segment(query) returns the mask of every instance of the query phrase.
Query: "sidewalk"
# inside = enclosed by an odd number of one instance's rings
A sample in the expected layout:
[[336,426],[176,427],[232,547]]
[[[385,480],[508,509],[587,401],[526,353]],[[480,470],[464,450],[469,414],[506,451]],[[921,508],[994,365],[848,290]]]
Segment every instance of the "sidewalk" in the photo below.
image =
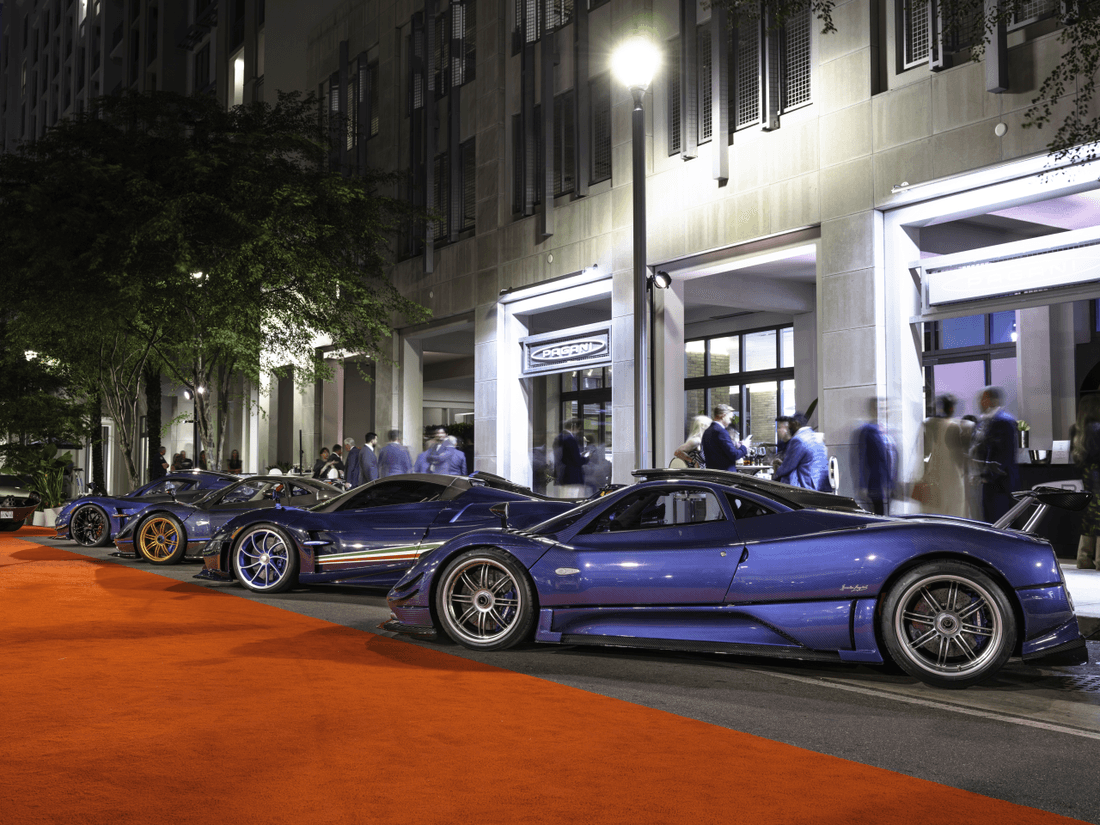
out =
[[1083,634],[1089,639],[1100,639],[1100,572],[1093,570],[1080,570],[1072,563],[1063,563],[1061,566]]

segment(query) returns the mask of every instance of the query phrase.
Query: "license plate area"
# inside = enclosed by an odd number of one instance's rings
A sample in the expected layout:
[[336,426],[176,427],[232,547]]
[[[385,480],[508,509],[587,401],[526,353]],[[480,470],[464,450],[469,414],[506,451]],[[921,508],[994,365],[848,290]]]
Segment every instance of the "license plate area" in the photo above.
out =
[[0,519],[6,519],[10,520],[14,519],[14,511],[10,510],[0,510]]

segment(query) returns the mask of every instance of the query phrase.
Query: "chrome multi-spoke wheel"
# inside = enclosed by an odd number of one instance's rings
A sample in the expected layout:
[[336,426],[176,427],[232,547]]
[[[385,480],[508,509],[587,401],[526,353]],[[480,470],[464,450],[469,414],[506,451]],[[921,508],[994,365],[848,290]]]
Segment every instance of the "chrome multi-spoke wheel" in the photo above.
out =
[[70,516],[70,537],[77,543],[86,547],[94,547],[106,544],[110,535],[109,521],[107,515],[101,507],[91,504],[86,504],[77,508]]
[[271,593],[284,591],[297,582],[298,560],[297,552],[288,537],[280,530],[271,526],[261,525],[244,531],[231,551],[231,557],[233,572],[242,585],[255,592]]
[[180,522],[174,517],[164,512],[144,519],[135,532],[134,542],[140,556],[150,563],[164,565],[177,563],[183,558],[186,548],[186,539]]
[[526,572],[512,556],[494,548],[482,548],[461,554],[444,570],[437,592],[437,613],[445,631],[456,642],[471,649],[496,650],[509,648],[524,640],[529,634],[533,625],[535,612],[533,594]]
[[946,561],[922,565],[902,577],[891,590],[884,605],[882,631],[888,651],[897,664],[916,678],[939,687],[962,688],[986,679],[1000,669],[1011,655],[1016,639],[1016,624],[1012,608],[1002,589],[984,572],[967,563]]

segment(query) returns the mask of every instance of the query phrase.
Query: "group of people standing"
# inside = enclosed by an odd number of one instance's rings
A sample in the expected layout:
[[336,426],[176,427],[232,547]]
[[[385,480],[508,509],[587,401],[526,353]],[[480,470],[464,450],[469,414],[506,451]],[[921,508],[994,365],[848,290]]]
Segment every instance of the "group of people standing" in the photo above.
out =
[[[832,491],[828,470],[829,460],[823,437],[810,426],[804,414],[797,412],[793,415],[777,417],[777,452],[772,469],[772,479],[808,489]],[[748,458],[751,447],[751,436],[743,440],[733,426],[735,410],[727,404],[719,404],[712,409],[713,419],[700,415],[693,418],[688,439],[674,451],[673,466],[698,467],[731,471],[736,470],[738,463]]]
[[412,462],[407,448],[401,443],[399,430],[388,431],[388,442],[379,449],[377,433],[371,432],[365,434],[363,447],[357,447],[354,438],[346,437],[342,444],[335,444],[332,449],[322,448],[313,468],[313,478],[342,479],[351,487],[391,475],[412,472]]
[[[205,450],[200,451],[197,467],[195,462],[187,456],[186,450],[181,450],[173,456],[170,463],[167,457],[167,450],[166,446],[160,446],[158,459],[152,467],[151,480],[162,478],[170,472],[177,472],[195,469],[210,470]],[[233,449],[227,463],[227,473],[240,475],[243,471],[238,449]]]

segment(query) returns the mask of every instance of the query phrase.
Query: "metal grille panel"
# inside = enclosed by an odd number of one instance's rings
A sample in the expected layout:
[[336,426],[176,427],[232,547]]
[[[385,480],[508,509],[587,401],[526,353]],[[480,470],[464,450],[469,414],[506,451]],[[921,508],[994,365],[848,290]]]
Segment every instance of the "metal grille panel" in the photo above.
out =
[[668,116],[669,129],[668,140],[668,152],[670,156],[679,153],[681,148],[681,68],[680,39],[676,38],[669,42],[668,51],[668,74],[669,92],[668,99],[669,103]]
[[591,182],[595,183],[610,179],[612,174],[611,161],[611,109],[610,74],[606,74],[591,81],[590,96],[592,111],[592,173]]
[[462,159],[462,186],[463,192],[461,229],[473,229],[475,225],[476,203],[476,161],[475,140],[472,139],[461,145]]
[[811,18],[809,9],[802,13],[791,17],[784,26],[783,51],[784,68],[782,110],[786,111],[797,106],[807,103],[811,100]]
[[902,21],[904,68],[910,68],[921,63],[928,61],[930,49],[930,23],[927,3],[916,0],[900,0],[900,12]]
[[711,40],[709,27],[704,25],[697,28],[697,58],[698,72],[696,85],[697,89],[698,110],[698,143],[708,142],[712,136],[712,92],[711,83],[712,57]]
[[438,220],[433,220],[431,226],[432,237],[437,241],[446,241],[448,237],[449,187],[449,166],[447,152],[436,156],[434,160],[433,184],[433,197],[432,208],[439,216]]
[[554,101],[554,154],[555,158],[554,173],[554,196],[573,192],[575,188],[574,114],[573,91],[557,96]]
[[735,75],[733,85],[735,100],[732,108],[734,129],[760,124],[762,116],[760,76],[762,76],[759,21],[750,18],[746,15],[742,15],[731,33],[731,37],[736,36],[735,60],[731,61],[730,66]]
[[574,0],[546,0],[546,23],[548,29],[553,30],[566,26],[572,22],[574,14]]
[[1010,28],[1016,28],[1055,15],[1060,11],[1061,5],[1060,0],[1017,0]]

